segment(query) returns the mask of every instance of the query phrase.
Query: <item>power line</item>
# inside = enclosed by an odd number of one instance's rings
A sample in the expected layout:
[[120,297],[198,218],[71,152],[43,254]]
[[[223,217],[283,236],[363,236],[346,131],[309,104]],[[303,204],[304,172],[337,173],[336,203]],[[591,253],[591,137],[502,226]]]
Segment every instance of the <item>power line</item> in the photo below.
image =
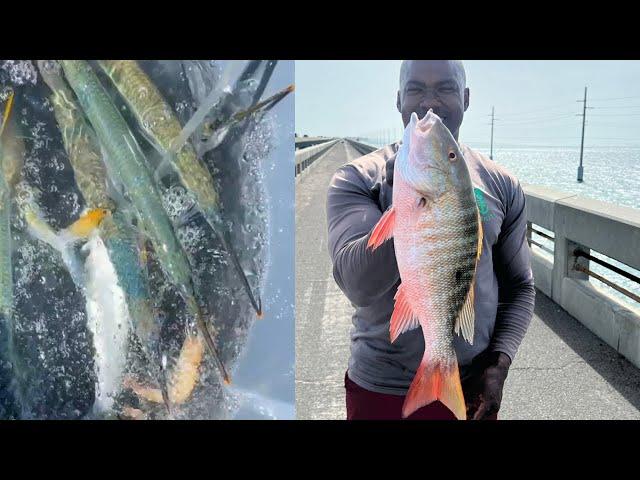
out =
[[632,113],[630,114],[593,114],[593,116],[605,117],[608,116],[640,116],[640,113]]
[[559,104],[555,104],[547,107],[543,107],[533,110],[522,112],[507,113],[501,114],[503,117],[507,117],[527,115],[531,113],[537,113],[552,110],[556,110],[562,108],[566,108],[566,106],[575,104],[573,102],[564,102]]
[[534,119],[530,119],[519,121],[510,121],[506,122],[500,121],[500,124],[507,126],[512,125],[519,125],[533,123],[537,123],[551,121],[555,121],[559,119],[574,117],[576,113],[572,112],[570,113],[566,113],[561,115],[553,116],[545,116]]
[[592,99],[591,102],[609,101],[618,100],[633,99],[640,98],[640,96],[632,96],[628,97],[606,98]]
[[640,105],[627,105],[623,106],[613,106],[595,107],[591,107],[598,110],[607,109],[617,109],[636,108],[640,108]]

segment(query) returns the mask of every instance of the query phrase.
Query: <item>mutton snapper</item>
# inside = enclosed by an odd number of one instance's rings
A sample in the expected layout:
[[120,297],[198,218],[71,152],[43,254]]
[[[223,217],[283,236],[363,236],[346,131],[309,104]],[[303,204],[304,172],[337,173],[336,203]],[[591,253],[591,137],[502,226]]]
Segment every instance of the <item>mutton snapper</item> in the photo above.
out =
[[474,332],[474,287],[476,267],[481,253],[482,239],[482,226],[467,165],[455,140],[440,118],[430,110],[421,121],[414,112],[404,134],[403,143],[396,159],[394,169],[393,203],[373,229],[368,246],[374,249],[389,238],[394,237],[394,246],[401,282],[395,297],[395,304],[390,323],[391,342],[395,341],[400,334],[422,326],[425,346],[424,355],[403,404],[403,418],[438,399],[453,412],[458,419],[466,419],[466,410],[453,343],[454,330],[472,344]]

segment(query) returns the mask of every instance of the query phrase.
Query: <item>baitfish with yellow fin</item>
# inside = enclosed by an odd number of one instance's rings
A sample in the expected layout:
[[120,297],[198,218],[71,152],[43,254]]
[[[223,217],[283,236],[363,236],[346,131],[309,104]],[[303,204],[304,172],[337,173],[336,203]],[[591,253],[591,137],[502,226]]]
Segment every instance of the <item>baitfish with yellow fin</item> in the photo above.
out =
[[[166,406],[170,409],[164,372],[162,366],[162,352],[160,346],[160,332],[161,326],[152,304],[147,277],[141,265],[136,233],[127,220],[125,212],[115,211],[100,225],[100,235],[104,242],[118,278],[118,282],[123,290],[136,335],[145,354],[153,366],[154,375],[161,387]],[[38,65],[42,77],[52,91],[51,99],[59,129],[62,134],[64,146],[73,169],[76,181],[87,205],[101,211],[115,210],[115,203],[109,195],[107,184],[107,175],[97,138],[92,128],[88,125],[71,89],[65,84],[60,67],[56,62],[39,60]],[[82,225],[76,225],[72,230],[77,232]],[[86,222],[89,231],[93,227]]]

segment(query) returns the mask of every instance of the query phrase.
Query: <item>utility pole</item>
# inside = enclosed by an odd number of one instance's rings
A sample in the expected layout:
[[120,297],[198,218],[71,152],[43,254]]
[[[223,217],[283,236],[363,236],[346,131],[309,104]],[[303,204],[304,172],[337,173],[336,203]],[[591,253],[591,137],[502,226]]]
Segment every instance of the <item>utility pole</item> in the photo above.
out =
[[493,159],[493,142],[494,122],[494,108],[492,105],[491,124],[491,140],[490,155],[490,159],[494,160]]
[[[584,138],[586,118],[587,100],[587,87],[585,86],[584,98],[583,103],[583,111],[582,118],[583,116],[582,131],[582,135],[580,153],[580,158],[577,175],[577,181],[581,183],[583,182],[583,156]],[[576,101],[580,103],[580,100]]]

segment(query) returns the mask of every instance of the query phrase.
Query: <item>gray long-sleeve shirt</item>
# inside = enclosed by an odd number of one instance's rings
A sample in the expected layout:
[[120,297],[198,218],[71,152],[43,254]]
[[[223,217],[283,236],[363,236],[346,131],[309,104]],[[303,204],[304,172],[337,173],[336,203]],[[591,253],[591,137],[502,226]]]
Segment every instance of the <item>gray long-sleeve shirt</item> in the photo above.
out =
[[[404,333],[391,345],[389,335],[389,324],[394,305],[394,296],[400,281],[392,239],[372,252],[366,248],[372,229],[392,202],[392,188],[386,182],[385,164],[398,152],[399,144],[394,144],[359,158],[339,168],[329,186],[327,205],[329,251],[333,261],[333,274],[338,285],[355,307],[351,337],[351,352],[348,369],[350,379],[362,387],[374,392],[406,395],[424,351],[424,341],[420,328]],[[477,271],[475,297],[475,329],[473,346],[462,338],[454,334],[454,345],[463,378],[475,356],[487,349],[503,352],[513,359],[532,318],[535,294],[526,235],[525,196],[517,179],[502,167],[481,154],[461,144],[462,152],[469,169],[473,185],[483,192],[475,192],[483,224],[483,247]]]

